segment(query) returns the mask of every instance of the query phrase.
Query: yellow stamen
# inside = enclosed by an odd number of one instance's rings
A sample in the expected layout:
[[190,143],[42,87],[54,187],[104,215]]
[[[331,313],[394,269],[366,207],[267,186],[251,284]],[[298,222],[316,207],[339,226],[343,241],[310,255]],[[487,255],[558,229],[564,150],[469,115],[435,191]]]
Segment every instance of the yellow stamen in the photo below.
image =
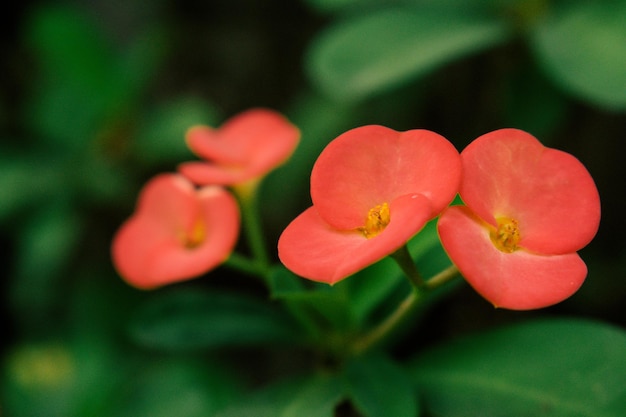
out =
[[184,246],[189,249],[193,249],[202,244],[206,237],[206,230],[204,222],[199,218],[195,223],[191,231],[183,236],[183,240]]
[[376,236],[381,233],[390,222],[390,217],[389,206],[387,203],[383,203],[369,210],[368,215],[366,219],[365,226],[357,228],[368,239]]
[[521,238],[518,222],[517,220],[506,217],[501,217],[496,219],[498,226],[496,230],[494,230],[490,233],[490,237],[495,246],[501,251],[507,253],[511,253],[518,249],[518,244]]

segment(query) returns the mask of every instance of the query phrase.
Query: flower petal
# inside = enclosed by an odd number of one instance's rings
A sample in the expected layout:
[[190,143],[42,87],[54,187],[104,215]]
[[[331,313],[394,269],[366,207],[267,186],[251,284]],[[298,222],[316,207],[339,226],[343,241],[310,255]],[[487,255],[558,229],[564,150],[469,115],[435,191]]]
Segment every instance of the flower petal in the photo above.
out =
[[189,148],[198,156],[206,160],[215,161],[219,161],[223,164],[240,164],[245,162],[247,154],[241,151],[241,147],[233,143],[232,139],[229,141],[222,131],[208,126],[198,125],[188,129],[185,135],[186,142]]
[[460,189],[461,198],[477,215],[492,225],[496,224],[495,218],[500,216],[516,219],[519,223],[521,240],[519,245],[535,253],[556,254],[575,252],[590,242],[598,229],[600,217],[600,202],[597,189],[592,178],[586,169],[574,156],[561,151],[545,147],[532,135],[516,129],[502,129],[483,135],[466,147],[461,154],[463,169],[463,178]]
[[430,200],[434,217],[450,203],[457,191],[460,178],[460,157],[453,145],[442,136],[428,130],[414,130],[400,132],[381,126],[371,125],[353,129],[344,133],[331,142],[320,155],[313,168],[311,178],[311,198],[320,216],[333,227],[342,230],[347,230],[362,226],[369,210],[376,206],[404,195],[421,194]]
[[231,185],[245,182],[250,176],[250,171],[240,166],[222,166],[211,163],[203,162],[194,161],[182,163],[178,167],[178,171],[187,178],[197,184],[206,185]]
[[179,169],[181,173],[197,184],[204,185],[215,184],[232,185],[262,176],[285,161],[294,151],[300,136],[299,130],[280,114],[269,109],[252,109],[235,116],[227,121],[218,129],[202,126],[195,126],[188,130],[186,137],[188,145],[194,153],[210,162],[210,169],[201,170],[198,166],[199,162],[182,164]]
[[493,245],[489,236],[490,226],[476,217],[468,207],[454,206],[445,210],[438,221],[438,229],[444,249],[465,278],[476,291],[497,307],[518,310],[535,309],[553,305],[569,297],[582,285],[587,273],[587,267],[576,252],[558,255],[539,255],[523,250],[518,250],[512,253],[506,253],[499,250]]
[[398,249],[423,227],[430,217],[432,211],[429,200],[421,195],[402,196],[390,204],[390,222],[380,234],[369,239],[357,230],[341,231],[329,225],[319,216],[315,207],[311,207],[291,222],[281,235],[278,244],[278,252],[281,262],[294,273],[308,279],[333,284],[374,263]]
[[[112,255],[115,266],[122,277],[133,286],[146,289],[192,278],[207,272],[225,260],[232,250],[237,240],[239,229],[239,213],[236,201],[227,191],[219,187],[207,187],[196,191],[190,183],[181,176],[165,174],[156,177],[147,184],[140,195],[137,210],[131,218],[123,224],[114,238],[112,246]],[[188,247],[183,239],[200,223],[202,227],[202,237],[197,246]]]

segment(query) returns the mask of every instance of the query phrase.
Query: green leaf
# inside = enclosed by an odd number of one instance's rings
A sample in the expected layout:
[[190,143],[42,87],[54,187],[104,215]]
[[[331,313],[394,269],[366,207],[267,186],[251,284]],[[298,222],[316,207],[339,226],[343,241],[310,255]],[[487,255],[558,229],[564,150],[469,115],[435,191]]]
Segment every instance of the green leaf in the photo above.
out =
[[3,400],[2,409],[3,415],[10,415],[16,417],[25,417],[41,415],[52,417],[63,417],[73,415],[78,403],[76,383],[79,371],[72,351],[64,344],[52,342],[33,344],[21,344],[13,347],[3,358],[3,362],[1,392]]
[[68,266],[78,242],[82,234],[82,219],[63,199],[57,198],[62,201],[52,201],[24,223],[18,241],[15,275],[11,283],[10,291],[11,301],[19,318],[31,323],[45,322],[47,317],[66,295],[62,291],[64,280],[63,270]]
[[214,417],[332,417],[336,406],[344,396],[341,379],[333,375],[308,375],[306,376],[293,377],[286,380],[279,381],[247,396],[245,401],[227,408]]
[[152,361],[145,368],[141,369],[125,382],[123,391],[111,399],[114,405],[107,415],[113,415],[119,417],[191,417],[204,416],[211,417],[220,409],[236,398],[239,390],[231,372],[216,365],[207,366],[206,361],[170,358],[164,360]]
[[626,110],[626,45],[626,0],[603,2],[581,2],[565,3],[565,8],[557,8],[533,30],[530,42],[540,63],[555,83],[570,93],[597,105],[614,110]]
[[[106,343],[93,343],[80,337],[65,341],[57,333],[52,339],[17,344],[8,351],[3,361],[1,392],[3,400],[2,409],[3,415],[19,417],[45,416],[49,417],[100,416],[108,416],[116,414],[99,414],[96,410],[111,402],[111,392],[125,388],[132,376],[128,368],[128,351],[123,356]],[[40,333],[36,339],[42,339]]]
[[165,30],[157,25],[153,27],[149,26],[138,33],[126,46],[115,63],[114,73],[117,80],[116,87],[119,91],[116,94],[123,97],[137,97],[141,91],[151,84],[158,70],[165,60],[171,49],[171,43],[167,41],[171,38]]
[[550,139],[556,136],[555,131],[565,123],[569,101],[569,97],[550,81],[540,69],[531,61],[525,65],[519,66],[508,80],[507,99],[503,107],[505,111],[503,124],[530,132],[541,138],[545,146],[551,146]]
[[314,82],[330,95],[345,100],[356,100],[383,91],[419,77],[437,68],[469,54],[488,48],[507,40],[508,34],[507,28],[502,21],[478,14],[468,13],[452,8],[437,10],[430,8],[397,8],[348,19],[332,27],[315,40],[309,52],[307,67]]
[[410,379],[403,369],[388,357],[381,354],[355,358],[346,367],[344,374],[347,383],[349,396],[353,403],[360,411],[364,417],[418,417],[418,408],[417,397]]
[[113,58],[111,43],[103,36],[98,25],[85,14],[78,13],[78,8],[70,8],[58,5],[38,8],[32,15],[27,27],[27,39],[29,44],[37,54],[39,61],[47,72],[64,83],[75,85],[80,89],[107,91],[111,79],[111,73]]
[[147,301],[133,318],[130,324],[130,336],[140,344],[154,348],[169,350],[191,350],[234,346],[292,344],[298,342],[298,330],[291,318],[270,304],[249,296],[234,293],[201,291],[197,289],[179,289],[165,292]]
[[391,258],[387,257],[375,264],[368,267],[346,280],[346,284],[349,288],[350,307],[357,322],[362,325],[376,312],[389,297],[400,289],[403,289],[405,293],[409,293],[408,282],[395,262]]
[[341,12],[346,13],[358,13],[364,10],[383,7],[406,5],[413,5],[417,3],[421,5],[433,5],[439,8],[447,9],[462,9],[466,11],[476,10],[486,5],[491,6],[491,1],[479,0],[388,0],[384,2],[377,0],[305,0],[305,3],[314,10],[324,13],[336,13]]
[[192,97],[182,97],[171,99],[151,109],[140,123],[133,147],[133,151],[142,162],[149,164],[178,163],[185,159],[196,159],[188,148],[185,141],[185,133],[193,125],[202,124],[216,126],[218,121],[218,112],[211,104],[200,99]]
[[409,369],[419,389],[426,407],[432,414],[450,417],[467,417],[481,415],[495,417],[549,416],[554,417],[622,417],[626,408],[626,334],[621,330],[602,323],[579,320],[556,319],[536,321],[475,335],[423,353],[409,364]]
[[350,301],[347,295],[345,284],[341,283],[334,286],[306,281],[281,266],[277,266],[270,276],[271,293],[273,298],[285,302],[293,313],[310,331],[315,332],[314,329],[349,330],[353,324],[354,319],[351,315]]
[[74,148],[91,141],[103,119],[105,110],[115,101],[119,104],[119,97],[111,96],[117,92],[118,79],[112,70],[115,59],[111,43],[104,37],[97,24],[85,14],[79,12],[75,9],[57,5],[39,8],[31,15],[26,27],[26,37],[28,44],[33,50],[40,72],[35,80],[35,92],[26,103],[26,113],[29,125],[34,127],[43,138],[53,140],[53,145]]
[[46,201],[50,198],[58,195],[66,190],[63,183],[64,177],[60,169],[61,163],[49,154],[34,152],[18,152],[5,148],[0,148],[0,223],[28,207],[36,205]]
[[133,112],[138,106],[138,97],[150,80],[163,56],[163,34],[157,30],[146,30],[130,42],[121,54],[114,50],[112,41],[106,37],[105,26],[100,26],[93,16],[78,11],[79,9],[56,5],[38,8],[32,15],[26,26],[26,37],[28,45],[32,50],[39,71],[34,82],[33,94],[26,100],[25,122],[39,133],[44,140],[50,140],[53,146],[70,149],[83,148],[98,137],[106,136],[108,130],[115,130],[128,124]]
[[408,242],[408,249],[416,263],[421,274],[426,279],[431,277],[452,265],[451,261],[447,255],[441,244],[437,230],[437,218],[427,223],[419,233]]

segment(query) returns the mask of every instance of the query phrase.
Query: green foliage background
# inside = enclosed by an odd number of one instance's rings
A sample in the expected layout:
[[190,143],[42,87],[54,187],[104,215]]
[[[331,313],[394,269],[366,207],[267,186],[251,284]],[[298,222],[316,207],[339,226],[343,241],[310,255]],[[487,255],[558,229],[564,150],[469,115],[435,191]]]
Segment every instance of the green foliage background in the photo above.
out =
[[[626,1],[566,0],[225,0],[209,1],[137,0],[128,2],[26,1],[2,12],[0,82],[0,258],[2,262],[2,383],[0,413],[4,416],[241,416],[538,416],[621,416],[626,414],[626,266],[624,181],[626,176]],[[479,135],[505,126],[527,130],[547,145],[575,154],[587,167],[598,184],[604,211],[597,238],[580,253],[590,268],[583,289],[563,303],[537,312],[496,311],[464,284],[439,297],[381,352],[350,360],[337,372],[316,366],[315,346],[337,347],[333,337],[363,328],[384,314],[407,288],[393,265],[384,260],[332,289],[307,287],[278,267],[268,291],[250,278],[222,267],[197,280],[148,293],[124,285],[110,263],[109,244],[116,229],[132,211],[137,193],[147,179],[192,158],[183,141],[184,130],[195,122],[216,125],[238,112],[259,105],[283,111],[302,131],[302,142],[292,159],[263,182],[261,206],[270,249],[287,223],[309,204],[308,174],[322,147],[343,131],[364,124],[382,124],[397,130],[427,128],[446,136],[459,150]],[[427,277],[448,263],[431,224],[410,249]],[[314,310],[329,331],[316,334],[289,309],[294,306]]]

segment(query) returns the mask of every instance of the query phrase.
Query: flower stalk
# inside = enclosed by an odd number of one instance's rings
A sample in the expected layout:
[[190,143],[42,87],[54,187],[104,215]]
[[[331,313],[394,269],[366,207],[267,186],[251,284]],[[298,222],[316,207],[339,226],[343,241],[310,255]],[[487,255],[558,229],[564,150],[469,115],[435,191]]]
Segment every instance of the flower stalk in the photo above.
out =
[[[459,271],[454,264],[443,270],[426,281],[422,279],[414,263],[410,262],[413,266],[412,268],[408,267],[406,261],[404,254],[399,256],[408,271],[416,276],[408,278],[412,283],[417,275],[422,283],[420,287],[414,285],[411,291],[392,313],[377,325],[357,339],[352,344],[350,353],[354,355],[360,355],[378,345],[388,338],[412,316],[417,309],[427,298],[431,292],[449,283],[459,276]],[[392,256],[399,263],[397,254],[402,252],[408,254],[408,250],[395,252]]]
[[252,183],[246,183],[232,187],[241,204],[242,221],[245,226],[243,229],[255,265],[256,275],[266,278],[271,267],[271,263],[266,244],[263,230],[258,202],[258,192],[259,180]]
[[417,291],[421,291],[426,289],[426,283],[420,273],[412,259],[407,247],[406,244],[399,249],[390,255],[393,260],[397,263],[411,283]]

